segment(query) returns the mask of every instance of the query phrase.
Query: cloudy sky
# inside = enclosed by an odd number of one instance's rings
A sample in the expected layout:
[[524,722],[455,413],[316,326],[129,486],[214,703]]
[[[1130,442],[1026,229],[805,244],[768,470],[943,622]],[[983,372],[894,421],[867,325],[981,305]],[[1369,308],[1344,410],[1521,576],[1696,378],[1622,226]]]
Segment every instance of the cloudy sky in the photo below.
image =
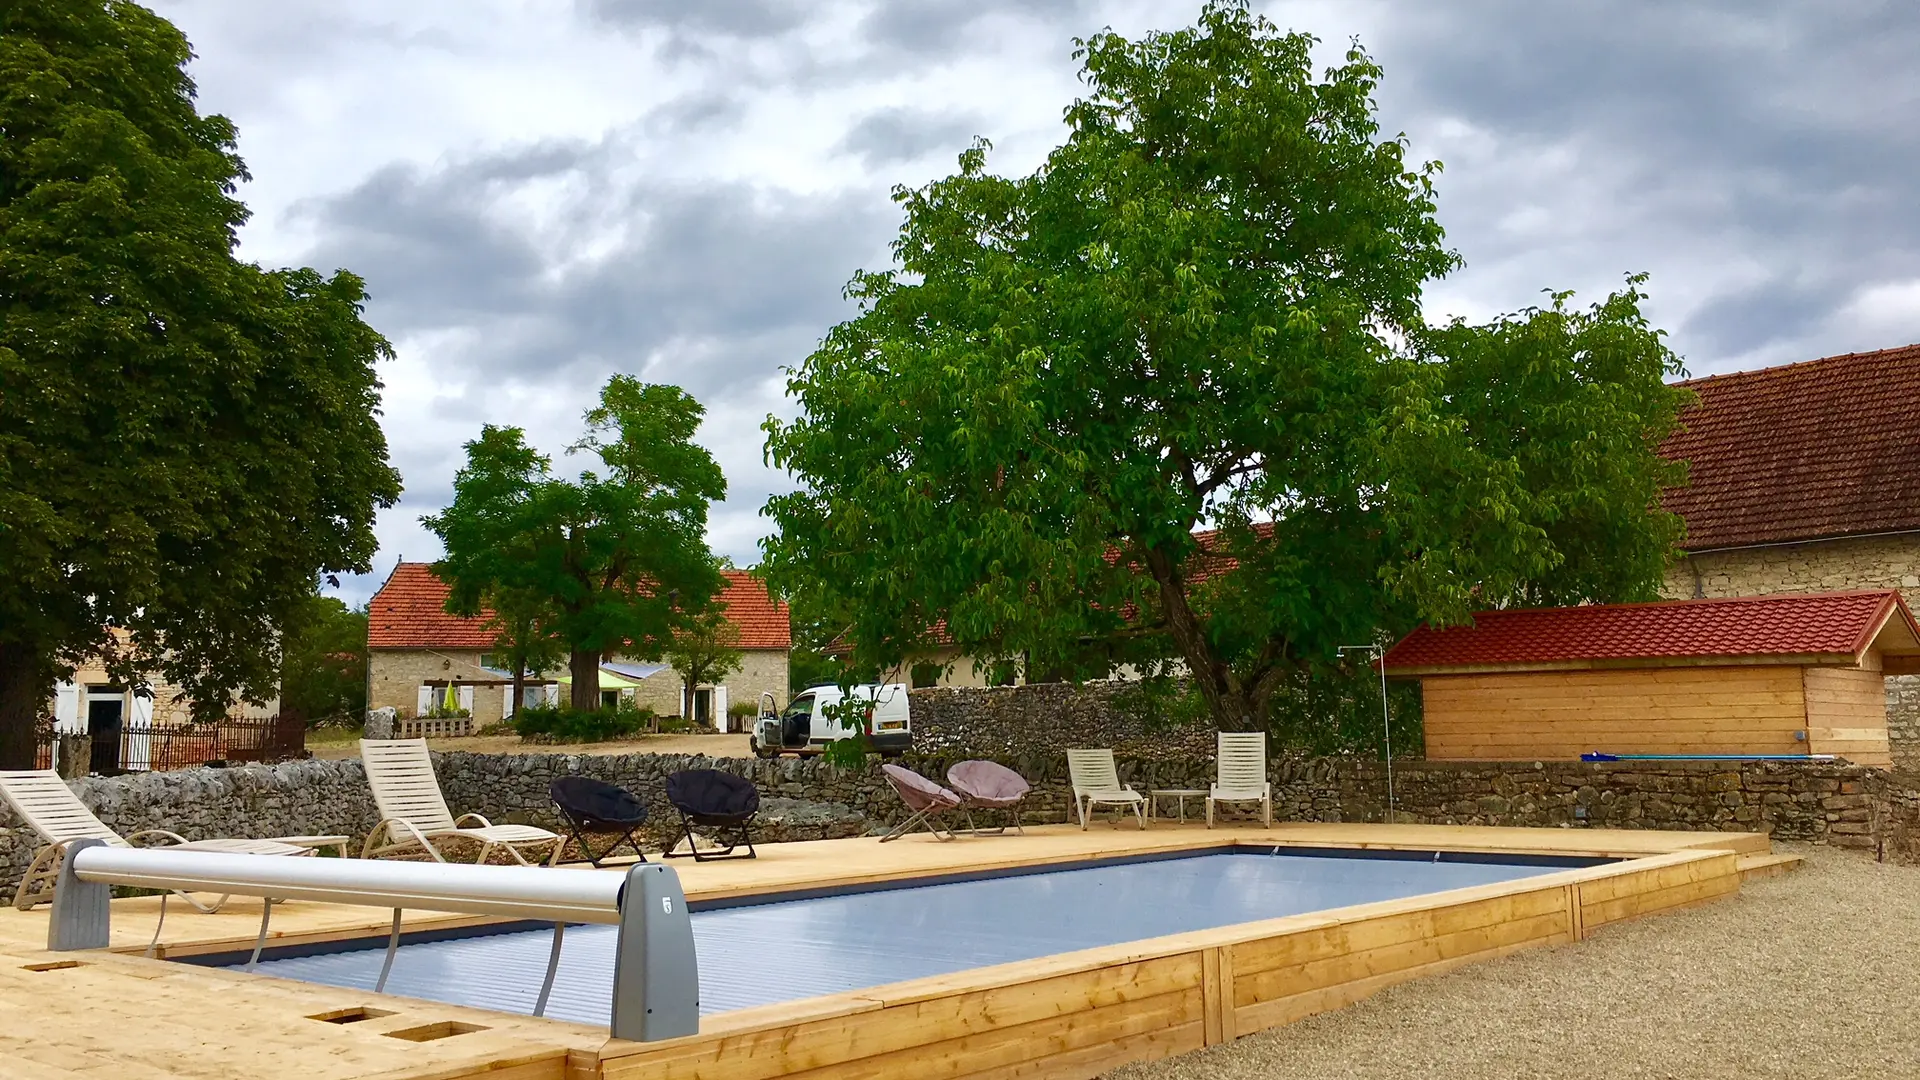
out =
[[[712,545],[742,565],[756,561],[763,500],[786,482],[762,464],[760,422],[786,406],[782,376],[845,311],[839,289],[856,268],[882,266],[897,219],[887,191],[944,175],[972,135],[990,137],[998,171],[1028,172],[1063,135],[1059,114],[1077,92],[1071,38],[1108,26],[1129,34],[1191,22],[1199,2],[1097,0],[319,0],[153,0],[195,43],[202,108],[234,118],[252,174],[243,255],[267,264],[350,268],[370,283],[369,319],[398,350],[385,369],[385,427],[407,494],[381,521],[377,573],[344,586],[347,599],[362,600],[399,558],[435,558],[439,547],[417,518],[444,505],[466,441],[486,422],[518,424],[555,453],[577,435],[580,414],[612,371],[683,385],[708,406],[701,438],[727,470],[731,497],[712,516]],[[1550,286],[1597,297],[1631,271],[1651,272],[1652,313],[1696,375],[1920,341],[1920,69],[1920,8],[1906,0],[1534,2],[1530,0],[1348,0],[1258,5],[1278,23],[1322,38],[1329,62],[1356,36],[1387,70],[1379,101],[1385,130],[1406,132],[1416,156],[1443,160],[1439,216],[1467,266],[1428,291],[1430,314],[1478,319],[1533,303]]]

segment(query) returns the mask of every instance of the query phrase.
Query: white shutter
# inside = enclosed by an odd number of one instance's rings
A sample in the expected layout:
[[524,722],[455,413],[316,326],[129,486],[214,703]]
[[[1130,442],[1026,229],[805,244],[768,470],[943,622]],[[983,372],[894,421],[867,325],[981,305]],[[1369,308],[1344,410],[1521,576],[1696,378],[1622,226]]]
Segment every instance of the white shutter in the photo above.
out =
[[434,709],[434,688],[427,685],[419,686],[416,714],[423,716]]
[[132,707],[131,716],[133,723],[145,726],[152,723],[154,711],[154,704],[151,698],[143,697],[136,694],[131,696]]
[[502,688],[502,720],[510,720],[514,714],[516,707],[513,684],[509,683]]
[[56,730],[70,734],[83,732],[84,728],[81,719],[79,703],[79,687],[70,680],[59,684],[56,690],[55,708]]
[[474,694],[474,686],[469,684],[459,686],[458,691],[459,707],[467,712],[471,716],[473,710]]
[[548,707],[554,707],[558,705],[560,698],[560,685],[557,683],[551,683],[544,686],[545,696],[545,702]]
[[727,688],[723,685],[717,685],[712,688],[712,715],[709,719],[718,730],[724,731],[728,730],[729,721],[728,710]]
[[153,715],[153,699],[131,694],[131,712],[132,726],[126,736],[124,768],[134,771],[147,771],[150,767],[150,734]]

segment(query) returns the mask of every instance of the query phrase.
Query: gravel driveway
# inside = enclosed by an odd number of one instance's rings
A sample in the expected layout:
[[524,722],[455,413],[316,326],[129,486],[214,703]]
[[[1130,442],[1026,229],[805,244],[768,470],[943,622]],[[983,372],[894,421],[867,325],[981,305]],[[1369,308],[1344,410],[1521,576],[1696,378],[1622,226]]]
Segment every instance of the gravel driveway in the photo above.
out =
[[1404,1080],[1509,1080],[1513,1078],[1841,1078],[1920,1077],[1920,869],[1888,866],[1827,848],[1811,848],[1806,866],[1793,874],[1749,882],[1737,899],[1608,927],[1581,944],[1527,952],[1390,988],[1358,1005],[1175,1059],[1118,1070],[1111,1080]]

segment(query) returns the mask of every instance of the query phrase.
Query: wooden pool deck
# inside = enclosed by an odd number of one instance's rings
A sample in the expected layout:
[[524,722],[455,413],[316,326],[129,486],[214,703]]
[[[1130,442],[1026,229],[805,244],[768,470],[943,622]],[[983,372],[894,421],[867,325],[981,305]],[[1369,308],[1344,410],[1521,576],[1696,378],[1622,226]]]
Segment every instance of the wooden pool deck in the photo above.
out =
[[[1604,923],[1721,897],[1736,890],[1742,875],[1789,866],[1760,834],[1316,824],[1208,829],[1160,824],[1151,829],[1037,827],[1026,834],[937,842],[923,835],[883,846],[871,838],[763,846],[757,860],[675,866],[693,900],[1231,844],[1603,855],[1634,860],[1424,897],[1226,927],[708,1017],[699,1035],[650,1045],[609,1040],[604,1029],[145,958],[160,901],[152,897],[114,900],[111,952],[46,953],[47,909],[0,914],[0,1075],[25,1077],[298,1078],[408,1080],[585,1080],[590,1077],[670,1078],[1089,1077],[1129,1060],[1166,1056],[1349,1003],[1392,983],[1527,946],[1575,941]],[[175,957],[252,948],[261,904],[238,898],[215,916],[170,903],[159,952]],[[289,902],[275,909],[269,944],[283,945],[386,935],[385,909]],[[409,931],[486,922],[443,913],[407,912]]]

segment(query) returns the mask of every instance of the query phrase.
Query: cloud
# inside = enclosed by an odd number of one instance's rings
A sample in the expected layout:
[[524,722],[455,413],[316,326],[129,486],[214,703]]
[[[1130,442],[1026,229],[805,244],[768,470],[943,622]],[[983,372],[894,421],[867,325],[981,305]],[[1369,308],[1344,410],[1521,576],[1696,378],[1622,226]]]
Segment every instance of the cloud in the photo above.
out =
[[[1091,13],[1097,5],[1087,0],[916,0],[910,4],[881,0],[869,8],[860,25],[865,39],[880,51],[897,51],[918,56],[937,54],[952,55],[968,51],[968,36],[982,20],[1012,18],[1042,25],[1078,24],[1091,21]],[[1182,11],[1181,18],[1190,18],[1193,11]],[[1085,30],[1099,29],[1097,22]]]
[[971,116],[908,108],[890,108],[871,113],[857,121],[836,148],[859,158],[869,169],[894,163],[915,161],[935,151],[945,152],[949,158],[967,147],[971,136],[979,131],[979,122]]
[[780,37],[799,27],[806,17],[806,7],[794,0],[624,0],[583,0],[581,7],[592,20],[627,29],[663,29],[675,34],[708,35],[749,39]]

